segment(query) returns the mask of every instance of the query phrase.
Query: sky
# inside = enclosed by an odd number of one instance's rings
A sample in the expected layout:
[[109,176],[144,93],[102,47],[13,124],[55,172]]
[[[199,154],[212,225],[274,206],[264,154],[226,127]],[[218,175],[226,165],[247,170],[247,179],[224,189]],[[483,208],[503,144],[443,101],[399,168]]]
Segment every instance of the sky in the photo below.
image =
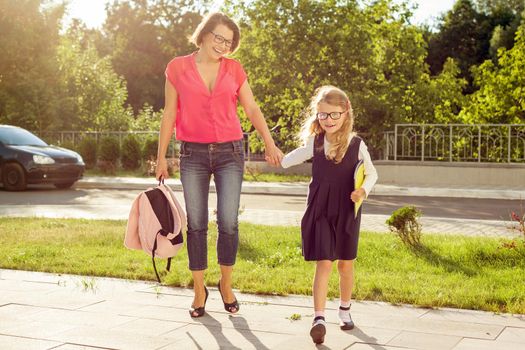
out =
[[[105,5],[109,0],[69,0],[68,12],[66,16],[66,26],[72,18],[79,18],[90,28],[100,28],[105,20]],[[418,24],[426,23],[430,25],[439,17],[439,15],[451,9],[456,0],[409,0],[410,2],[418,5],[418,9],[414,12],[413,23]],[[213,7],[219,8],[222,2],[219,0],[215,0]]]

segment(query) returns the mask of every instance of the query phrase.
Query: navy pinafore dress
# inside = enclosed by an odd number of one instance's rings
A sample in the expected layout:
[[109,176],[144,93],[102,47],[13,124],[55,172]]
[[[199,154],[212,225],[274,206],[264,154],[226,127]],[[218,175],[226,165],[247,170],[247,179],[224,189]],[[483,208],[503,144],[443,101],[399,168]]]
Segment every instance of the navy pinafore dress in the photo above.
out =
[[341,162],[337,164],[326,158],[324,150],[324,134],[315,136],[312,169],[312,178],[309,188],[307,203],[307,208],[301,222],[302,248],[304,259],[308,261],[329,260],[352,260],[356,258],[357,253],[361,215],[361,208],[357,215],[354,219],[354,204],[350,197],[354,189],[354,172],[359,160],[359,149],[362,139],[356,136],[352,137],[349,147]]

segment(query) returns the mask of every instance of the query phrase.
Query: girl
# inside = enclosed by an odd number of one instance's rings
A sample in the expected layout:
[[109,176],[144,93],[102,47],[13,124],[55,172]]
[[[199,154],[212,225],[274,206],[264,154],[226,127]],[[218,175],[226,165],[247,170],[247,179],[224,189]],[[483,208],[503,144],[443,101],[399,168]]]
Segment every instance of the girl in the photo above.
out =
[[237,100],[242,106],[246,114],[265,142],[266,161],[278,167],[283,155],[275,145],[260,109],[255,101],[243,67],[238,61],[225,57],[235,51],[239,44],[240,38],[239,26],[226,15],[217,12],[207,15],[193,32],[192,41],[199,50],[189,55],[176,57],[168,63],[166,70],[165,95],[165,106],[161,122],[156,172],[156,179],[168,178],[167,163],[165,156],[174,128],[181,143],[180,160],[180,171],[188,221],[187,243],[189,266],[193,276],[194,299],[190,311],[191,318],[204,316],[208,291],[204,283],[204,273],[207,268],[208,201],[210,178],[213,173],[218,198],[217,205],[218,228],[217,253],[221,274],[218,286],[226,312],[235,313],[239,310],[239,305],[232,291],[232,272],[238,248],[238,213],[244,166],[243,135],[237,112]]
[[[281,165],[285,168],[301,163],[313,157],[312,170],[312,178],[309,189],[306,211],[301,221],[302,253],[306,261],[316,261],[316,270],[313,285],[314,308],[315,314],[310,334],[314,342],[318,344],[323,343],[326,332],[325,321],[325,308],[329,278],[333,261],[338,260],[338,268],[340,280],[340,305],[338,314],[341,329],[348,330],[354,327],[350,312],[350,304],[353,285],[353,262],[357,254],[361,210],[354,216],[354,203],[368,196],[377,179],[377,173],[373,165],[365,143],[353,131],[354,118],[350,102],[346,94],[340,89],[333,86],[322,86],[316,90],[308,110],[309,115],[302,128],[301,137],[304,145],[287,154],[283,159]],[[365,172],[365,179],[361,188],[354,188],[354,171],[360,159],[364,162]]]

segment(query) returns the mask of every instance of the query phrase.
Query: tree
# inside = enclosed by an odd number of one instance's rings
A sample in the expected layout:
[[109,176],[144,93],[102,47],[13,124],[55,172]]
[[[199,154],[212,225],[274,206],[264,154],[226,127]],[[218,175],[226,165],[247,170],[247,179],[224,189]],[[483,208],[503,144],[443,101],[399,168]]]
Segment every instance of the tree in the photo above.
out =
[[478,67],[473,68],[474,81],[479,90],[472,94],[467,105],[461,112],[461,117],[469,122],[476,123],[525,123],[525,76],[523,73],[523,67],[525,67],[525,23],[522,23],[518,28],[514,45],[512,49],[508,50],[501,48],[498,52],[498,59],[496,65],[490,60],[486,61]]
[[38,0],[24,0],[18,1],[0,0],[0,53],[0,113],[0,123],[12,124],[33,130],[41,131],[46,129],[58,119],[57,107],[60,101],[56,98],[56,90],[59,85],[55,52],[59,37],[59,25],[64,9],[62,5],[56,6],[43,3]]
[[427,61],[430,66],[431,72],[435,75],[439,73],[448,57],[454,58],[459,64],[461,71],[461,76],[467,78],[469,83],[465,92],[470,93],[474,91],[472,75],[469,68],[480,64],[490,57],[496,63],[498,49],[502,47],[508,49],[512,48],[516,31],[522,19],[522,13],[525,8],[525,1],[521,0],[458,0],[452,9],[442,17],[438,32],[429,34],[429,52]]
[[187,0],[161,0],[154,2],[143,0],[121,1],[117,0],[107,7],[107,18],[103,28],[103,38],[97,46],[110,55],[114,69],[120,75],[125,77],[128,89],[128,97],[127,101],[136,113],[146,104],[151,105],[156,110],[162,108],[164,101],[164,71],[169,60],[177,55],[188,54],[194,49],[187,39],[199,23],[202,17],[198,11],[199,6],[207,2],[195,2]]
[[[407,121],[423,122],[434,118],[434,110],[442,101],[436,98],[430,98],[431,81],[425,59],[427,53],[422,30],[409,24],[410,12],[405,5],[386,0],[374,2],[364,8],[358,1],[312,0],[281,1],[271,0],[246,2],[229,2],[226,9],[240,20],[242,41],[236,56],[240,59],[249,75],[249,82],[263,110],[270,126],[282,126],[278,139],[281,147],[286,150],[296,146],[296,135],[303,119],[302,113],[315,89],[324,84],[335,85],[348,92],[355,112],[357,131],[368,134],[372,148],[379,147],[382,140],[382,132],[397,123]],[[454,74],[447,72],[448,76],[455,78],[447,81],[448,86],[459,83]],[[439,80],[436,86],[442,87],[447,85]],[[249,124],[245,121],[245,130],[249,130]],[[430,99],[420,99],[425,95]],[[451,93],[458,91],[455,87]]]
[[85,33],[85,27],[76,21],[62,37],[60,43],[57,54],[58,58],[59,75],[62,83],[61,88],[60,119],[56,121],[54,128],[65,130],[91,130],[95,131],[112,130],[127,130],[129,124],[132,117],[131,111],[125,107],[127,93],[125,81],[114,72],[109,57],[100,57],[93,43]]
[[442,22],[437,33],[430,38],[427,62],[430,66],[431,74],[436,75],[441,71],[444,63],[448,57],[454,58],[458,63],[461,70],[461,76],[467,79],[469,83],[473,80],[469,73],[470,66],[481,64],[485,59],[489,58],[489,53],[490,39],[493,28],[487,15],[480,13],[476,10],[475,5],[471,0],[458,0],[454,5],[453,9],[444,15]]

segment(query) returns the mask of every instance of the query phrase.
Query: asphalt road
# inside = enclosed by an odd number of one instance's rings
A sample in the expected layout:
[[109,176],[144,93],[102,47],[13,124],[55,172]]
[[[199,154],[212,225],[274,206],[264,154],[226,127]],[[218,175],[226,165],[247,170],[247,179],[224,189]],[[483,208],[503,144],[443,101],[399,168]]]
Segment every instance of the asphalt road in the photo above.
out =
[[[57,217],[61,209],[73,210],[78,207],[85,211],[111,212],[118,209],[122,214],[128,211],[132,201],[140,191],[83,189],[57,190],[51,187],[41,187],[22,192],[7,192],[0,188],[0,216],[20,212],[25,208],[34,210],[41,207],[49,211],[56,211]],[[520,212],[520,204],[525,210],[525,204],[519,200],[504,200],[461,198],[426,197],[389,196],[372,196],[364,203],[364,213],[390,215],[392,211],[405,205],[414,205],[423,211],[425,217],[456,218],[490,220],[508,220],[511,211]],[[261,195],[243,194],[241,198],[241,206],[247,209],[257,209],[291,211],[304,211],[306,196]],[[213,192],[210,196],[210,209],[216,206],[216,197]],[[178,193],[178,198],[183,202],[182,193]]]

